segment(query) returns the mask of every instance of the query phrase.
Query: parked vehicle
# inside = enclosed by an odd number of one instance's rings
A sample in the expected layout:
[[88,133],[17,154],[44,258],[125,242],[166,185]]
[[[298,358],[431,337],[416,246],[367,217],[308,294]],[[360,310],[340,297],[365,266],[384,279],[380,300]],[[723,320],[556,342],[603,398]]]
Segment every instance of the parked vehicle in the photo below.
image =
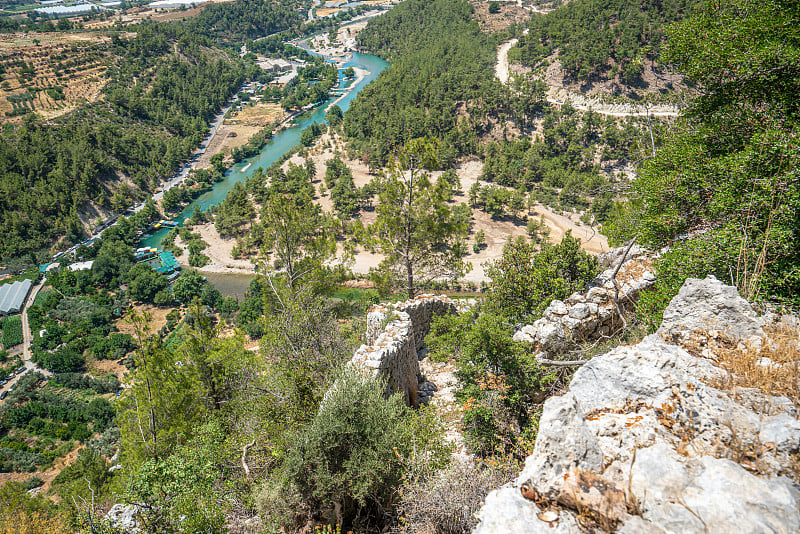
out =
[[2,391],[4,392],[0,393],[0,400],[3,400],[7,395],[8,391]]

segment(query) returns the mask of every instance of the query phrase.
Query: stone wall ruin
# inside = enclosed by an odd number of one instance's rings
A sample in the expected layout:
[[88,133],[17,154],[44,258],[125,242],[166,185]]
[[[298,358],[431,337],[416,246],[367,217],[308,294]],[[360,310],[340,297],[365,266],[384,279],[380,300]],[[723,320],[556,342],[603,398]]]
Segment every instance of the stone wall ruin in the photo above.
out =
[[371,308],[367,315],[366,343],[357,349],[349,364],[387,378],[387,393],[404,393],[407,404],[413,406],[417,404],[419,365],[419,353],[424,345],[424,338],[429,333],[432,317],[459,312],[459,305],[463,308],[465,304],[458,304],[444,295],[436,296],[429,294],[424,294],[412,299],[397,303],[380,304]]
[[[651,257],[642,247],[632,246],[626,256],[624,247],[615,249],[599,258],[601,265],[608,267],[590,283],[586,291],[573,293],[566,301],[553,300],[544,312],[542,317],[530,325],[525,326],[514,334],[514,341],[526,341],[532,343],[539,357],[550,358],[584,341],[594,340],[611,335],[624,324],[619,314],[632,308],[641,293],[651,287],[655,281]],[[617,267],[616,280],[619,287],[618,297],[614,282],[614,274]],[[616,296],[618,307],[614,301]]]

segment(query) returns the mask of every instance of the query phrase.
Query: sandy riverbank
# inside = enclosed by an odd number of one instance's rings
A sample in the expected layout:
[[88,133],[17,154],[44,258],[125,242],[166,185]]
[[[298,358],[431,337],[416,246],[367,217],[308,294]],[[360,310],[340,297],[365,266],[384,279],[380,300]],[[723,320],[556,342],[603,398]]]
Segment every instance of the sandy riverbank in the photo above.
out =
[[250,138],[265,127],[278,122],[286,115],[278,103],[258,103],[244,107],[241,111],[232,113],[230,117],[225,119],[210,142],[207,149],[198,161],[196,168],[203,169],[211,167],[211,157],[219,153],[230,154],[232,150],[246,144]]
[[[202,240],[209,246],[201,252],[209,257],[210,263],[196,270],[207,273],[227,273],[250,274],[254,273],[254,266],[250,259],[234,259],[232,253],[233,248],[236,244],[236,239],[222,236],[218,233],[213,222],[192,227],[192,232],[199,233]],[[184,252],[176,258],[179,264],[185,268],[189,267],[188,254],[181,239],[177,237],[175,242]]]
[[[358,67],[354,67],[354,71],[356,75],[354,80],[347,87],[353,87],[359,84],[370,72],[364,69]],[[334,105],[336,105],[349,95],[349,91],[348,91],[340,96],[329,105],[327,106],[326,111]]]
[[[472,269],[463,279],[477,284],[487,280],[485,264],[501,257],[504,246],[510,239],[527,236],[525,223],[507,218],[499,220],[480,210],[473,210],[469,240],[470,250],[477,232],[484,231],[486,245],[477,253],[470,253],[465,259],[472,265]],[[361,188],[375,178],[363,162],[346,158],[344,142],[340,137],[324,134],[309,151],[309,156],[315,164],[317,176],[313,182],[317,192],[315,200],[325,212],[331,212],[333,208],[329,192],[324,186],[325,164],[339,152],[339,156],[351,170],[355,185]],[[573,236],[581,239],[583,249],[596,255],[609,249],[606,237],[581,222],[577,217],[558,214],[544,206],[538,204],[528,217],[543,218],[550,231],[549,240],[555,243],[560,242],[566,232],[571,230]],[[208,223],[194,228],[210,246],[203,252],[211,259],[211,263],[200,269],[201,272],[216,273],[253,273],[253,266],[249,259],[234,260],[230,253],[237,242],[233,239],[220,237],[212,224]],[[481,161],[466,161],[455,168],[461,184],[461,192],[455,196],[454,203],[467,202],[468,189],[477,181],[484,185],[479,179],[483,166]],[[382,255],[358,249],[350,268],[356,275],[365,275],[383,259]],[[365,226],[375,222],[375,211],[363,211],[359,217]],[[289,164],[304,165],[304,159],[296,155],[284,164],[285,169]],[[189,262],[185,254],[178,259],[183,265]],[[433,178],[438,178],[442,172],[433,172]]]

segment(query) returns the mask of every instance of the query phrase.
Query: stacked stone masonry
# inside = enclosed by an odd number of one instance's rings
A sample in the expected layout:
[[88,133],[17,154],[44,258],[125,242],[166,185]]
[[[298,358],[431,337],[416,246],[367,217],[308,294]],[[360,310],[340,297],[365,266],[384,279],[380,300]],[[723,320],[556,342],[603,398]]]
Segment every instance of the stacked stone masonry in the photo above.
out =
[[[525,326],[515,333],[514,340],[531,342],[534,346],[534,350],[542,356],[552,357],[578,343],[611,335],[623,325],[614,301],[616,294],[613,278],[615,269],[624,256],[625,247],[614,250],[600,257],[600,263],[608,268],[595,278],[584,293],[574,293],[566,301],[554,300],[543,313],[543,317],[532,324]],[[642,247],[632,246],[615,277],[620,290],[618,297],[619,310],[624,313],[634,305],[641,292],[651,287],[656,279],[652,269],[652,259]]]
[[389,393],[402,392],[406,397],[406,402],[411,405],[416,405],[418,401],[419,352],[421,351],[433,317],[450,313],[457,313],[466,304],[453,301],[447,297],[424,294],[413,299],[402,302],[376,305],[367,314],[366,344],[358,348],[350,362],[354,366],[386,377]]
[[[800,516],[797,460],[800,453],[800,426],[795,405],[788,398],[773,396],[754,388],[734,387],[729,373],[717,365],[719,351],[725,350],[721,340],[731,340],[751,349],[766,337],[763,327],[772,322],[797,328],[797,321],[769,314],[759,317],[735,289],[709,277],[704,280],[689,279],[665,311],[661,328],[635,346],[622,346],[589,361],[576,372],[566,394],[546,400],[534,449],[518,479],[487,495],[476,534],[575,533],[595,530],[628,533],[800,533]],[[800,350],[800,338],[791,341],[792,350]],[[587,527],[586,518],[592,518],[595,527]]]

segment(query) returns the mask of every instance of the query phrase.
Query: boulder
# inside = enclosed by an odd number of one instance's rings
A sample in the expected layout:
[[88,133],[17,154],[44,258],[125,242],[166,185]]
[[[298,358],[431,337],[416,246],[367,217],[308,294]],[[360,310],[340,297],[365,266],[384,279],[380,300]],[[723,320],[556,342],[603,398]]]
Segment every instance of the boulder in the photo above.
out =
[[[540,506],[555,502],[561,506],[556,527],[561,532],[582,532],[576,518],[595,518],[597,529],[611,528],[623,533],[659,533],[800,532],[800,489],[795,461],[800,450],[800,422],[791,399],[772,396],[755,388],[731,387],[728,373],[715,364],[714,345],[696,351],[697,336],[714,336],[751,341],[764,335],[760,318],[735,289],[711,278],[688,281],[668,306],[661,329],[634,346],[621,346],[590,360],[575,373],[566,393],[545,401],[535,447],[518,479],[488,496],[476,532],[487,534],[544,532]],[[529,336],[538,338],[542,324]]]
[[585,423],[583,411],[574,396],[568,393],[559,397],[553,397],[547,400],[539,423],[540,430],[537,437],[533,454],[526,459],[525,467],[520,476],[520,481],[530,483],[543,498],[553,501],[557,501],[567,473],[574,468],[591,471],[600,471],[603,466],[603,455],[596,437]]
[[707,336],[714,337],[721,334],[730,339],[754,343],[759,343],[764,334],[761,321],[749,303],[739,295],[736,288],[724,284],[711,275],[704,279],[687,279],[683,286],[664,311],[662,323],[657,333],[668,340],[677,343],[685,343],[695,336]]
[[126,534],[136,534],[142,531],[137,517],[141,510],[140,506],[133,504],[123,504],[117,503],[111,508],[105,516],[105,520],[114,528]]

